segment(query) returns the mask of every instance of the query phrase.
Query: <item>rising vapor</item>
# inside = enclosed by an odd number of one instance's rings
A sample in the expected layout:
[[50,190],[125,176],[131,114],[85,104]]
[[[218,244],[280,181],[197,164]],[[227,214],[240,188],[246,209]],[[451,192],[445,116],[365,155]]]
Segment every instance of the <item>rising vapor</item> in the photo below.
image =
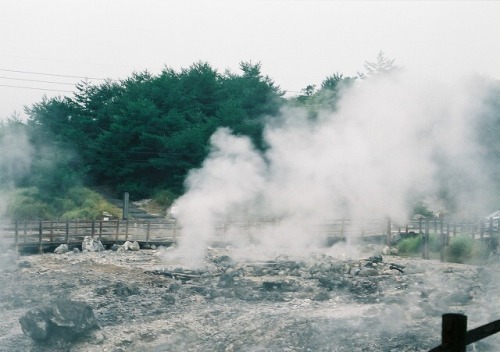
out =
[[[273,118],[265,130],[266,152],[257,151],[247,137],[234,135],[226,128],[219,129],[211,138],[211,153],[200,168],[189,173],[186,181],[187,191],[176,203],[182,234],[176,253],[191,263],[203,257],[205,248],[213,241],[224,240],[236,246],[249,245],[260,253],[292,253],[316,248],[321,244],[308,225],[327,219],[349,218],[354,220],[390,218],[399,223],[407,222],[414,199],[432,199],[435,207],[442,207],[437,196],[445,191],[459,209],[470,214],[487,208],[489,183],[486,173],[481,172],[481,148],[475,141],[475,122],[482,112],[483,97],[487,89],[483,81],[477,77],[469,79],[426,77],[399,70],[389,74],[378,75],[358,81],[343,93],[335,112],[323,110],[312,120],[304,109],[284,107],[278,119]],[[226,220],[247,217],[279,219],[251,234],[232,229],[225,232],[224,237],[214,228]]]

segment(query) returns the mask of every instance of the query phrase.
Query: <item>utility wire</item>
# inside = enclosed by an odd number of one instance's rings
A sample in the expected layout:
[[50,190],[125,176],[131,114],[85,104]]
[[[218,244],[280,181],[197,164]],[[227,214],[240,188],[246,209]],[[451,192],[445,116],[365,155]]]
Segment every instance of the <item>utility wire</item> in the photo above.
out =
[[28,74],[40,75],[58,77],[73,78],[84,79],[103,80],[107,80],[103,78],[89,77],[80,76],[66,75],[48,73],[45,73],[30,71],[13,70],[7,69],[1,69],[0,67],[0,71],[6,72],[10,72]]
[[49,89],[33,87],[21,86],[10,85],[0,84],[0,87],[2,87],[16,88],[25,89],[38,90],[47,91],[60,92],[73,93],[73,91],[67,90]]
[[57,84],[66,85],[70,85],[74,86],[75,85],[74,83],[64,82],[47,81],[43,80],[28,79],[16,78],[10,77],[0,76],[0,79],[3,79],[21,81],[37,82],[44,83]]

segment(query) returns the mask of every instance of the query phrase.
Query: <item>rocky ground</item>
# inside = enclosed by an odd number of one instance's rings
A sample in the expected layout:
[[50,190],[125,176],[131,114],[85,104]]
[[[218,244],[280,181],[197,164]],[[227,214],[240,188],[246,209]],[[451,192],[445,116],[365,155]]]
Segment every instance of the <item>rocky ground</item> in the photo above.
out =
[[[168,257],[169,252],[161,249],[154,250],[89,252],[19,256],[12,252],[5,252],[0,258],[0,351],[57,351],[56,347],[46,343],[36,343],[22,332],[19,319],[32,309],[46,305],[59,297],[87,303],[92,309],[99,327],[62,346],[59,350],[79,352],[107,351],[426,351],[440,343],[441,314],[450,312],[467,314],[469,329],[500,319],[500,277],[498,260],[482,267],[377,255],[377,251],[363,259],[340,259],[324,254],[311,255],[304,258],[281,257],[263,261],[233,260],[231,248],[208,250],[205,267],[199,271],[168,264],[161,258]],[[469,351],[499,351],[500,338],[497,334],[469,347]]]

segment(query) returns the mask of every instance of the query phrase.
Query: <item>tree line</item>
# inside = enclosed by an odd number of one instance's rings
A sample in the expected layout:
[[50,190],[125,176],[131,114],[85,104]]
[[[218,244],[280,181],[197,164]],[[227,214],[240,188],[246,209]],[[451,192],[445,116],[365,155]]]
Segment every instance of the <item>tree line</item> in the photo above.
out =
[[[208,154],[209,138],[218,127],[228,127],[236,134],[249,136],[256,147],[262,150],[266,149],[263,133],[266,121],[278,117],[281,108],[287,104],[307,108],[312,119],[323,107],[334,111],[342,89],[365,76],[346,77],[338,73],[326,77],[319,88],[313,85],[306,86],[297,96],[285,99],[285,92],[269,77],[262,74],[260,63],[241,62],[238,74],[228,71],[221,73],[205,62],[198,62],[178,71],[166,67],[158,74],[152,74],[147,71],[139,72],[119,81],[106,81],[100,84],[79,83],[73,96],[46,98],[26,108],[27,120],[22,121],[14,116],[0,124],[0,188],[11,187],[29,189],[38,200],[49,201],[56,194],[63,194],[78,185],[106,185],[118,195],[126,191],[135,199],[150,197],[161,192],[170,199],[182,194],[184,180],[189,170],[199,167]],[[490,157],[500,161],[500,143],[498,138],[500,126],[500,105],[498,83],[492,92],[490,104],[494,112],[485,122],[481,133]],[[392,62],[379,53],[378,61],[366,64],[367,74],[381,73],[396,69]],[[30,160],[23,173],[23,159]]]

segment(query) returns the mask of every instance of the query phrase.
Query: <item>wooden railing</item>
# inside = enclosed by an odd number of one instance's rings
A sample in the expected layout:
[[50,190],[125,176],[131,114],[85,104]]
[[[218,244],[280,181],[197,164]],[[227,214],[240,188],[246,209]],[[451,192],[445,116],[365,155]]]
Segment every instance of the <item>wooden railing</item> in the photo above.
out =
[[431,352],[466,352],[466,346],[473,343],[500,332],[500,320],[497,320],[474,329],[467,331],[467,316],[460,314],[450,314],[452,313],[442,315],[442,344],[428,351]]
[[[3,243],[10,242],[17,247],[37,244],[41,248],[48,243],[80,243],[84,236],[95,236],[104,241],[113,242],[131,241],[150,242],[175,242],[182,233],[182,227],[174,220],[161,219],[161,220],[85,220],[67,221],[28,221],[6,222],[0,223],[0,237]],[[355,221],[344,219],[332,219],[319,223],[305,225],[305,231],[312,236],[320,236],[337,239],[348,238],[355,238],[367,241],[385,242],[388,246],[392,245],[393,236],[400,234],[421,236],[424,242],[422,256],[425,260],[429,258],[429,241],[430,235],[437,235],[440,239],[441,260],[444,260],[444,251],[451,238],[459,234],[469,236],[484,243],[498,242],[500,220],[451,222],[440,219],[422,219],[402,225],[395,224],[389,220],[377,220]],[[213,230],[215,234],[223,234],[235,229],[240,233],[255,237],[266,227],[279,227],[281,220],[273,219],[245,219],[227,221],[219,224]]]
[[143,221],[121,220],[88,220],[86,221],[20,221],[4,223],[0,223],[0,237],[3,243],[9,242],[15,246],[17,251],[20,247],[37,246],[40,252],[47,246],[53,244],[80,244],[85,236],[93,236],[104,242],[111,242],[138,241],[148,243],[166,243],[175,242],[179,229],[178,225],[174,222],[164,221]]

